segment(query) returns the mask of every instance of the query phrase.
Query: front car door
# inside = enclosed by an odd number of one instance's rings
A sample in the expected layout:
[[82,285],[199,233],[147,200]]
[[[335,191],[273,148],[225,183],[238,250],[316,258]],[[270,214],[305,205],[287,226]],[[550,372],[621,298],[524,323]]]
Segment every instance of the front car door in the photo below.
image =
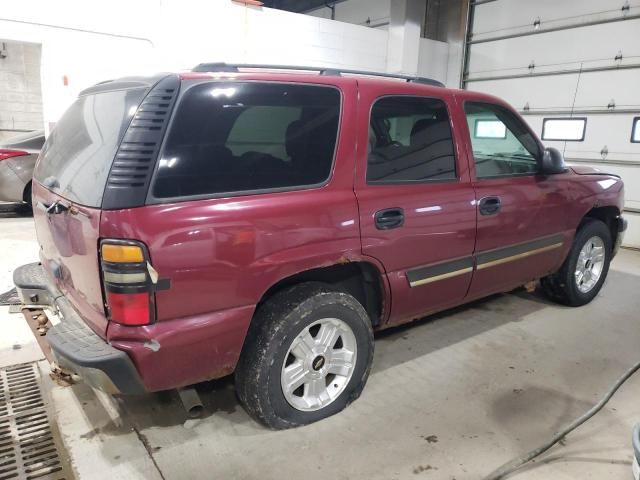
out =
[[358,154],[355,186],[359,209],[363,253],[380,261],[386,270],[392,294],[390,323],[400,323],[461,302],[467,292],[472,275],[476,214],[465,152],[460,150],[453,124],[464,121],[464,117],[458,113],[458,119],[452,118],[453,96],[442,88],[400,84],[395,95],[388,82],[361,82],[358,112]]
[[559,268],[569,248],[574,232],[568,225],[569,190],[566,186],[564,175],[543,175],[540,171],[540,163],[543,147],[523,120],[509,107],[489,99],[466,97],[474,94],[458,93],[459,106],[464,111],[469,138],[468,144],[473,183],[478,214],[475,253],[476,269],[469,292],[468,300],[513,288],[552,272]]

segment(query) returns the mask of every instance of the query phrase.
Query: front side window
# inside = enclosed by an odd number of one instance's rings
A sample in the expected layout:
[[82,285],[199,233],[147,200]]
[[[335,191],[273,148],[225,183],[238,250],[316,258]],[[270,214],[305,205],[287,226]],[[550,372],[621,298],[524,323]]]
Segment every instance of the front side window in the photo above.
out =
[[155,198],[164,198],[272,190],[317,185],[327,181],[331,170],[336,142],[340,112],[340,92],[333,87],[252,82],[202,83],[186,91],[176,111],[157,170],[152,192]]
[[454,147],[449,118],[445,104],[442,100],[430,98],[405,96],[391,96],[381,98],[373,105],[370,118],[368,162],[366,178],[369,184],[416,183],[443,180],[452,180],[456,178]]
[[530,175],[538,172],[538,158],[540,154],[537,141],[519,118],[506,108],[493,104],[465,102],[465,111],[470,133],[477,178],[486,178],[517,175]]

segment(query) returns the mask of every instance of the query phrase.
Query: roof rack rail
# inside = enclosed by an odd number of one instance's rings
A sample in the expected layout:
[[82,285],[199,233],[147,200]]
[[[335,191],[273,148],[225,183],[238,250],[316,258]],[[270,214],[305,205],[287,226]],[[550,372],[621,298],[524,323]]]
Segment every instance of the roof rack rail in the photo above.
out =
[[401,79],[409,82],[441,87],[446,86],[441,82],[430,78],[386,73],[334,68],[315,67],[291,65],[250,64],[230,64],[222,62],[213,62],[211,63],[201,63],[192,69],[193,72],[220,72],[237,73],[241,69],[256,69],[287,70],[318,71],[320,75],[335,76],[340,76],[343,74],[372,76],[397,79]]

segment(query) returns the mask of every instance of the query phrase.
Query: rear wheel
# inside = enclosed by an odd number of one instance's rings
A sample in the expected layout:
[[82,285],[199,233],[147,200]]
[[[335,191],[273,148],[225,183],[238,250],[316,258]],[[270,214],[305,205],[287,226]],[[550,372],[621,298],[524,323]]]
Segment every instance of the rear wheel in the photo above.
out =
[[564,263],[559,271],[542,279],[541,283],[546,294],[552,299],[560,303],[572,306],[580,306],[590,302],[597,295],[605,281],[608,271],[611,258],[612,244],[611,234],[608,228],[602,221],[594,219],[587,219],[578,230],[571,249]]
[[251,417],[272,428],[281,429],[311,423],[339,412],[359,396],[367,380],[373,356],[373,334],[370,321],[362,305],[349,294],[333,291],[320,283],[304,283],[280,292],[260,307],[253,321],[235,374],[236,388],[239,397]]

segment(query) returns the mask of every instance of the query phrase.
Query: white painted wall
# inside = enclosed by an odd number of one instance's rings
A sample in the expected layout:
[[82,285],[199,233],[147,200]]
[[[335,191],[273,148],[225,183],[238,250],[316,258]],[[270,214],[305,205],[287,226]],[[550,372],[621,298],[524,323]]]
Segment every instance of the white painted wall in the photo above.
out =
[[4,46],[4,52],[6,56],[0,57],[0,140],[14,135],[20,132],[41,129],[43,124],[40,70],[40,45],[21,42],[0,42],[0,46]]
[[420,43],[421,21],[423,17],[424,7],[422,0],[391,0],[390,22],[388,32],[387,65],[387,70],[392,73],[408,75],[417,75],[420,55]]
[[[104,3],[75,0],[22,0],[4,4],[0,18],[0,39],[35,43],[42,46],[42,88],[45,125],[56,121],[81,90],[100,81],[121,76],[150,73],[163,70],[190,69],[199,62],[214,61],[292,64],[314,66],[330,66],[375,71],[386,71],[387,35],[385,31],[272,9],[247,7],[224,0],[201,1],[195,0],[114,0]],[[69,79],[67,87],[62,83],[65,76]]]
[[[425,13],[425,0],[348,0],[335,5],[335,21],[361,25],[379,25],[378,29],[385,29],[388,33],[387,66],[386,70],[391,73],[422,76],[436,79],[451,87],[458,88],[462,58],[462,43],[455,40],[455,35],[450,35],[452,44],[420,37]],[[325,7],[308,12],[308,15],[327,19],[331,18],[331,10]],[[445,14],[451,6],[442,4],[442,21],[459,22],[459,18],[451,18]],[[445,30],[456,30],[450,25]]]
[[[148,26],[154,23],[154,7],[160,3],[156,0],[140,0],[136,2],[113,0],[109,3],[85,2],[78,0],[23,0],[19,2],[4,2],[2,10],[0,24],[0,39],[30,42],[42,46],[41,80],[45,126],[56,121],[81,90],[102,80],[130,74],[143,73],[155,70],[159,64],[156,60],[156,53]],[[69,85],[64,85],[63,79],[66,74]],[[147,17],[148,21],[142,22],[138,19]],[[128,15],[122,15],[121,11],[127,11]]]
[[418,71],[421,76],[432,78],[447,84],[448,74],[448,64],[450,52],[450,46],[448,43],[424,38],[420,39],[418,66]]
[[[576,116],[587,117],[586,135],[583,142],[567,142],[545,141],[546,145],[559,148],[570,162],[590,165],[622,176],[625,183],[626,216],[631,224],[625,239],[625,245],[640,247],[640,144],[630,142],[633,117],[640,116],[640,68],[594,72],[572,73],[548,76],[471,81],[466,88],[494,94],[504,98],[521,111],[528,105],[529,109],[525,118],[540,136],[544,117],[569,116],[574,109]],[[603,24],[536,34],[471,45],[468,69],[470,79],[504,75],[527,74],[531,63],[535,73],[584,68],[635,65],[640,64],[640,19],[629,19]],[[533,21],[540,20],[539,30],[608,19],[622,19],[626,14],[621,9],[624,2],[617,3],[610,0],[541,0],[534,2],[526,0],[499,0],[478,5],[474,11],[473,40],[534,31]],[[628,2],[630,7],[626,16],[640,15],[640,3]],[[631,113],[607,113],[607,105],[613,101],[618,109],[630,109]],[[598,114],[580,113],[580,109],[604,111]],[[544,110],[562,112],[552,115]],[[623,60],[614,60],[620,52]]]
[[[390,70],[388,60],[403,57],[405,42],[399,44],[399,50],[388,50],[389,34],[386,30],[364,27],[356,24],[265,8],[248,7],[225,0],[135,0],[113,0],[109,3],[81,0],[23,0],[4,3],[0,18],[0,40],[28,42],[42,47],[41,83],[45,128],[56,121],[81,90],[100,81],[127,75],[145,74],[166,70],[186,70],[201,62],[214,61],[286,64],[334,67],[384,72],[389,71],[427,76],[447,81],[443,71],[445,44],[419,38],[419,25],[412,25],[412,62]],[[338,18],[355,21],[359,16],[389,20],[391,0],[350,0],[336,5]],[[69,85],[63,85],[65,76]]]
[[[163,57],[163,66],[170,69],[181,68],[190,68],[203,61],[215,61],[288,64],[311,66],[328,66],[385,72],[387,37],[386,32],[345,23],[272,9],[247,7],[220,0],[206,3],[193,0],[167,0],[162,2],[160,21],[163,31],[156,36],[156,44]],[[189,20],[176,20],[184,17],[184,11],[191,11],[198,10],[198,16],[189,15]]]

